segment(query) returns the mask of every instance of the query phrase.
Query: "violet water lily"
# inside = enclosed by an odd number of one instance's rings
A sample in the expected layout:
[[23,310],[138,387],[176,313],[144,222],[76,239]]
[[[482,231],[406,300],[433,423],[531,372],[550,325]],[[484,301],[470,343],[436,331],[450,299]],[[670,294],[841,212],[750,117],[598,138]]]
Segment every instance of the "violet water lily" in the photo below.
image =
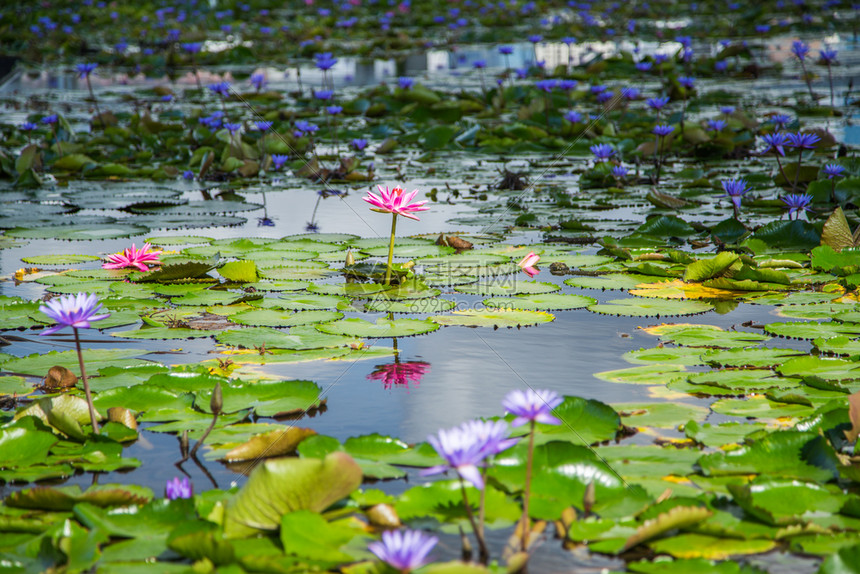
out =
[[831,48],[827,47],[819,52],[820,57],[819,64],[826,66],[828,71],[828,77],[830,93],[831,107],[835,106],[832,66],[836,63],[838,52]]
[[385,285],[390,285],[395,237],[397,216],[400,215],[417,221],[419,218],[413,214],[420,211],[430,210],[425,205],[428,201],[411,202],[417,194],[418,189],[406,194],[401,187],[388,188],[378,184],[379,196],[369,191],[362,199],[373,206],[371,210],[382,213],[392,213],[392,222],[385,281]]
[[721,180],[721,186],[726,193],[718,197],[728,197],[732,203],[735,218],[738,219],[742,198],[745,194],[751,190],[748,186],[746,180],[742,179],[737,179]]
[[185,499],[193,498],[193,488],[190,480],[186,477],[181,478],[175,477],[168,481],[165,486],[165,496],[168,500]]
[[368,550],[384,562],[402,574],[407,574],[427,564],[427,556],[438,542],[438,537],[427,535],[418,530],[406,530],[383,531],[381,542],[377,541],[368,545]]
[[67,295],[52,299],[39,307],[39,311],[56,321],[56,325],[41,332],[42,336],[52,334],[66,327],[71,327],[73,331],[82,379],[93,431],[99,433],[99,427],[85,368],[78,330],[91,328],[91,323],[110,317],[110,313],[101,313],[103,308],[97,296],[93,294],[79,293],[75,295]]
[[790,220],[793,213],[795,216],[795,220],[799,218],[800,214],[807,210],[812,201],[812,196],[809,194],[803,193],[805,194],[790,194],[782,197],[781,200],[789,210],[788,213]]
[[94,93],[91,82],[91,76],[94,71],[98,67],[98,63],[84,63],[76,65],[76,70],[78,71],[80,79],[85,79],[90,96],[94,104],[101,128],[104,129],[106,125],[99,108],[98,101]]
[[504,408],[515,417],[511,424],[515,427],[530,424],[525,484],[523,495],[523,513],[521,521],[522,543],[522,550],[526,551],[528,547],[530,529],[529,524],[529,504],[534,452],[534,443],[536,428],[536,423],[555,425],[560,425],[561,421],[552,414],[553,410],[563,402],[563,398],[553,391],[547,390],[535,390],[531,389],[524,390],[514,390],[507,394],[502,403]]

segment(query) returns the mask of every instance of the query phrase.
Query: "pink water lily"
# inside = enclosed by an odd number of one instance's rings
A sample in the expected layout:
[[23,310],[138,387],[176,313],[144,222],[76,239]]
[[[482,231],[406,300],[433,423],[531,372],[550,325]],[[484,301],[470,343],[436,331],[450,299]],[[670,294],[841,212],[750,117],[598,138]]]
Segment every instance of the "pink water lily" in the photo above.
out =
[[530,277],[532,278],[539,274],[540,271],[535,267],[534,267],[540,259],[540,257],[532,251],[527,254],[522,260],[518,262],[518,266]]
[[151,251],[151,244],[145,243],[140,249],[136,249],[135,244],[120,253],[108,255],[109,262],[103,264],[103,269],[119,269],[129,267],[134,267],[143,272],[149,271],[147,264],[160,264],[159,257],[162,251]]
[[416,220],[420,219],[412,213],[415,212],[429,210],[429,208],[424,206],[427,202],[426,200],[413,203],[410,203],[418,193],[418,189],[406,194],[401,187],[395,187],[390,190],[387,186],[378,185],[380,197],[369,191],[367,195],[361,199],[373,205],[372,210],[382,213],[391,213],[404,216]]

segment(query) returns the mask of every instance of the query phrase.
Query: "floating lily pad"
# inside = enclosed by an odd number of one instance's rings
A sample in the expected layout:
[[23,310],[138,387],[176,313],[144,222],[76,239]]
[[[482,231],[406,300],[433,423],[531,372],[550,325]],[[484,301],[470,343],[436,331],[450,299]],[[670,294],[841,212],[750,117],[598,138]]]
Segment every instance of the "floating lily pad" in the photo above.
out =
[[626,361],[630,363],[650,365],[648,364],[660,363],[678,365],[702,365],[706,363],[702,356],[702,351],[696,348],[659,346],[654,348],[642,349],[627,352],[621,357]]
[[230,321],[240,324],[254,326],[279,327],[288,327],[334,321],[342,318],[343,314],[332,311],[304,311],[293,313],[283,313],[268,309],[260,309],[241,312],[230,316]]
[[[651,277],[646,277],[636,274],[609,273],[609,274],[594,276],[578,276],[564,280],[568,286],[589,289],[614,290],[630,290],[635,289],[643,284],[654,282],[655,278]],[[665,278],[664,281],[669,281],[669,278]]]
[[638,317],[649,317],[672,316],[701,314],[715,309],[711,304],[698,301],[688,301],[638,298],[611,300],[587,307],[589,311],[601,314]]
[[391,320],[383,318],[378,319],[374,324],[362,319],[350,318],[328,323],[317,325],[317,329],[324,333],[358,337],[399,337],[416,335],[434,331],[440,326],[427,320],[409,319],[401,319]]
[[35,228],[16,228],[6,232],[6,236],[14,238],[33,239],[85,240],[97,240],[114,239],[143,234],[149,231],[149,227],[133,224],[95,224],[91,225],[71,224],[70,225],[54,226]]
[[95,261],[99,261],[100,257],[89,255],[74,255],[57,254],[55,255],[49,255],[31,256],[20,258],[25,263],[39,265],[70,265]]
[[784,323],[770,323],[765,326],[765,331],[770,334],[784,337],[802,339],[812,339],[832,337],[840,335],[848,335],[856,337],[860,336],[860,324],[850,323],[828,322],[823,323],[811,322],[788,322]]
[[251,349],[258,347],[298,350],[315,349],[346,346],[357,341],[355,338],[322,333],[311,327],[293,327],[289,332],[267,327],[250,327],[245,329],[223,331],[217,337],[218,342],[227,345]]
[[702,355],[703,359],[710,364],[729,367],[769,367],[781,364],[791,358],[807,354],[801,351],[790,349],[753,348],[748,349],[735,348],[735,349],[709,351]]
[[690,421],[683,427],[686,436],[706,446],[713,447],[719,447],[730,444],[740,443],[748,436],[766,429],[766,425],[762,423],[745,423],[733,422],[717,424],[701,423],[694,421]]
[[688,375],[683,365],[675,364],[660,364],[658,363],[616,370],[600,372],[593,375],[599,379],[611,382],[628,384],[663,385],[675,380],[685,379]]
[[616,403],[611,405],[620,413],[622,423],[627,426],[640,427],[674,428],[690,420],[703,421],[709,412],[709,408],[688,404],[654,403]]
[[559,286],[552,283],[544,282],[512,280],[498,280],[490,283],[486,283],[463,285],[456,287],[455,291],[459,293],[472,294],[479,295],[504,296],[551,293],[559,290]]
[[277,299],[265,299],[254,302],[254,305],[267,308],[298,310],[340,310],[349,308],[350,304],[349,300],[343,297],[328,295],[302,293],[281,294]]
[[757,396],[747,399],[721,399],[712,404],[712,409],[719,414],[760,419],[776,419],[784,417],[803,417],[810,416],[815,410],[811,407],[798,404],[778,403],[761,396]]
[[664,324],[643,329],[648,333],[658,336],[665,342],[671,342],[676,344],[697,347],[721,347],[730,348],[739,345],[747,345],[768,340],[770,337],[761,334],[741,331],[726,331],[716,326],[708,325],[684,324]]
[[457,303],[448,299],[434,298],[400,301],[391,301],[381,298],[375,298],[365,304],[365,310],[375,312],[412,313],[436,313],[448,311],[456,307]]
[[656,553],[667,554],[683,559],[702,558],[717,560],[723,560],[733,556],[765,553],[776,547],[776,542],[771,540],[757,539],[744,540],[732,539],[696,534],[685,533],[680,535],[650,543],[649,545]]
[[543,311],[537,311],[502,309],[497,309],[493,311],[470,310],[456,311],[452,314],[431,317],[428,319],[438,324],[449,326],[458,325],[472,327],[480,327],[509,328],[534,325],[553,321],[555,316]]
[[584,308],[596,303],[595,299],[580,295],[548,293],[544,294],[525,295],[514,297],[497,297],[483,300],[484,305],[490,308],[519,309],[530,310],[567,310]]

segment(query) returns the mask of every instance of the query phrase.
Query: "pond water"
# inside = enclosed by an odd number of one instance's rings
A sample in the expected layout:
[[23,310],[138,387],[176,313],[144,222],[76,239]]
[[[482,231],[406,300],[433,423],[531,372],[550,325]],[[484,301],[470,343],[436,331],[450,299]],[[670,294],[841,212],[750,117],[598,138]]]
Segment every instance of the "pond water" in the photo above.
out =
[[[198,70],[203,85],[226,79],[243,88],[229,103],[194,91],[199,77],[185,65],[153,78],[122,67],[90,78],[99,105],[120,119],[100,136],[90,125],[89,83],[62,69],[19,70],[0,86],[0,109],[7,124],[20,124],[35,114],[58,111],[86,144],[71,155],[111,150],[71,171],[33,168],[43,179],[37,187],[0,183],[0,227],[6,230],[0,256],[0,296],[34,301],[67,286],[53,271],[84,270],[67,284],[114,293],[100,273],[101,260],[61,266],[28,264],[26,259],[48,255],[93,255],[103,258],[136,243],[165,241],[165,256],[184,262],[182,235],[202,236],[187,253],[200,262],[221,248],[237,259],[261,255],[247,240],[285,240],[295,260],[283,277],[260,263],[263,278],[341,286],[346,241],[366,261],[383,262],[391,219],[368,210],[362,196],[380,183],[418,190],[431,201],[418,222],[399,218],[397,247],[452,257],[468,269],[470,252],[455,256],[426,242],[452,233],[475,240],[474,265],[505,276],[511,293],[527,293],[532,282],[513,265],[532,246],[543,254],[538,280],[567,295],[595,299],[570,311],[547,306],[552,322],[519,327],[467,327],[456,323],[419,336],[371,337],[339,359],[240,366],[243,378],[314,381],[323,407],[295,417],[248,416],[253,422],[305,428],[340,441],[376,433],[414,444],[471,418],[501,416],[503,399],[514,389],[546,389],[615,406],[624,431],[584,443],[626,483],[628,460],[610,447],[670,445],[713,454],[715,443],[696,442],[683,426],[766,421],[768,433],[787,428],[856,390],[855,378],[801,385],[796,371],[781,378],[786,385],[737,387],[721,380],[699,394],[688,375],[721,372],[724,364],[686,358],[665,332],[645,331],[662,323],[694,323],[759,336],[767,324],[825,320],[837,312],[855,313],[857,300],[850,262],[812,267],[808,253],[823,239],[822,224],[835,206],[819,174],[777,188],[774,159],[752,151],[769,116],[790,110],[794,127],[832,137],[809,163],[843,161],[847,171],[840,202],[847,208],[858,204],[856,146],[860,141],[851,83],[860,65],[860,44],[848,35],[832,33],[809,42],[813,50],[838,46],[840,66],[832,68],[837,116],[822,104],[795,113],[797,99],[807,88],[790,50],[795,36],[770,37],[758,64],[779,70],[758,80],[735,77],[697,79],[696,102],[683,95],[683,112],[673,85],[673,111],[657,119],[703,135],[677,146],[657,182],[652,179],[651,124],[643,99],[664,93],[664,75],[623,76],[636,60],[672,55],[684,47],[676,41],[636,41],[511,43],[511,54],[503,56],[495,45],[469,44],[391,59],[342,58],[325,74],[307,60],[296,66],[229,66]],[[205,455],[183,462],[177,433],[147,431],[165,421],[141,422],[139,438],[124,447],[122,457],[140,460],[140,468],[75,474],[43,484],[118,484],[147,486],[157,493],[180,471],[191,478],[197,492],[245,486],[258,460],[226,463]],[[486,94],[504,69],[528,68],[537,58],[549,71],[572,64],[575,71],[613,61],[607,82],[617,90],[635,83],[645,96],[618,107],[596,105],[585,92],[567,106],[593,115],[592,121],[569,121],[544,109],[529,80],[499,79],[503,93]],[[184,163],[201,171],[195,148],[226,144],[222,168],[236,140],[222,132],[199,132],[201,142],[149,141],[147,137],[195,113],[198,118],[221,108],[243,124],[247,159],[261,160],[251,175],[178,178]],[[85,333],[87,349],[146,348],[146,359],[176,367],[226,360],[232,347],[215,338],[136,340],[120,335],[140,329],[135,322]],[[316,148],[287,169],[275,171],[257,152],[265,145],[250,125],[263,115],[292,129],[298,118],[311,118],[321,126]],[[441,146],[428,141],[426,119],[404,102],[406,89],[372,93],[379,84],[396,86],[400,77],[411,77],[430,93],[451,95],[465,111]],[[547,539],[531,565],[536,572],[625,568],[622,559],[581,546],[570,552]],[[785,349],[817,360],[821,352],[855,357],[856,333],[848,328],[845,353],[828,336],[841,334],[839,324],[821,337],[773,329],[757,349]],[[265,74],[269,91],[281,94],[333,84],[340,102],[362,111],[334,119],[320,114],[307,94],[286,101],[257,99],[245,79],[251,72]],[[3,352],[15,358],[75,348],[71,341],[40,339],[36,330],[5,330]],[[815,572],[821,561],[775,545],[747,562],[773,572]],[[347,152],[359,158],[357,177],[318,181],[292,175],[313,162],[332,171]],[[808,184],[817,205],[792,228],[779,197]],[[718,180],[744,176],[755,186],[738,214],[718,192]],[[485,296],[461,292],[437,276],[435,284],[454,309],[487,311]],[[593,141],[611,141],[630,176],[613,177],[588,151]],[[164,177],[154,182],[141,175],[160,145],[178,149]],[[405,477],[364,484],[396,496],[427,480],[411,467]],[[711,475],[702,485],[679,479],[673,496],[693,499],[693,488],[726,498],[726,485]],[[591,290],[568,282],[611,273],[639,277],[641,282]],[[372,322],[395,315],[366,310],[369,297],[352,297],[345,316]],[[695,262],[735,253],[742,254],[718,271],[692,278]],[[192,307],[222,316],[255,310],[245,300]],[[409,384],[386,384],[385,372],[393,364],[418,364]],[[728,144],[700,127],[721,113],[732,123]],[[440,555],[451,560],[459,555],[459,540],[450,524],[443,531]],[[667,472],[647,476],[647,493],[662,504]],[[135,282],[122,286],[137,303],[187,293],[134,291]],[[152,132],[130,134],[132,119],[145,111],[154,118]],[[644,348],[660,354],[664,343],[679,355],[660,362],[630,354]],[[800,302],[835,307],[806,313],[781,284],[810,296]],[[423,252],[397,261],[417,260],[416,273],[432,275],[433,261]],[[492,133],[496,153],[476,152],[480,130]],[[513,528],[507,525],[489,534],[492,546],[502,548]],[[380,119],[363,113],[380,101],[398,111]],[[502,189],[501,181],[518,172],[529,184],[522,189]],[[0,499],[33,485],[11,481],[0,484]],[[696,54],[718,55],[720,43],[696,40]],[[362,135],[372,140],[365,152],[348,151],[346,142]],[[238,37],[208,44],[209,53],[242,44]],[[656,363],[663,371],[634,375],[626,369]],[[116,164],[133,166],[137,173],[91,171]],[[419,309],[402,317],[423,321],[439,315]],[[165,88],[178,96],[171,102],[156,100],[154,90]],[[850,478],[841,477],[842,494],[856,498]],[[620,299],[639,302],[631,312],[614,309]],[[469,107],[475,104],[504,109],[493,116]],[[233,284],[231,293],[256,296],[255,289]],[[550,272],[549,262],[570,261],[570,269]],[[787,358],[738,367],[779,367]],[[279,137],[291,152],[304,140]],[[505,97],[515,97],[522,110],[506,109]],[[662,421],[659,404],[678,408]],[[726,343],[738,353],[753,342]],[[13,152],[23,154],[30,143],[28,135]],[[822,94],[829,89],[820,76],[814,88]],[[389,139],[398,140],[393,152],[381,149]],[[854,452],[848,446],[840,452],[842,464]],[[355,248],[358,237],[379,239]],[[328,234],[350,234],[355,238],[327,239]],[[717,112],[730,102],[739,112]],[[849,235],[857,217],[848,212]],[[586,429],[569,419],[573,433]],[[641,309],[653,300],[659,311]],[[321,251],[300,259],[314,245]],[[845,518],[846,532],[858,526]]]

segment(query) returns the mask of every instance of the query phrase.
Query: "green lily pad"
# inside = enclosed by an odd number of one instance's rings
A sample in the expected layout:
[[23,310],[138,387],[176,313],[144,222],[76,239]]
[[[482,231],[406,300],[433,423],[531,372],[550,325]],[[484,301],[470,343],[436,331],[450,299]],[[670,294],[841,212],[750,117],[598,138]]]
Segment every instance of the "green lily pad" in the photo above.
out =
[[430,317],[429,320],[441,325],[452,326],[457,325],[471,327],[477,327],[510,328],[534,325],[554,321],[554,316],[544,311],[537,311],[502,309],[497,309],[493,311],[483,311],[475,309],[473,310],[454,311],[453,314]]
[[32,228],[17,228],[6,231],[6,236],[14,238],[29,239],[89,240],[101,240],[122,238],[145,233],[150,229],[139,225],[127,224],[95,224],[91,225],[81,224],[69,224],[71,225],[52,226]]
[[44,255],[24,257],[20,259],[25,263],[37,265],[69,265],[95,261],[99,261],[100,257],[89,255],[55,254],[57,255]]
[[712,404],[712,410],[720,414],[742,417],[748,417],[762,419],[777,419],[783,417],[803,417],[811,415],[815,410],[810,407],[798,404],[777,403],[761,396],[756,396],[748,399],[721,399]]
[[456,307],[457,303],[448,299],[434,298],[400,301],[391,301],[380,297],[372,300],[365,304],[365,310],[375,312],[412,313],[436,313],[448,311]]
[[613,403],[612,405],[619,413],[622,423],[628,426],[639,427],[674,428],[690,420],[703,421],[709,413],[709,409],[698,405],[661,403]]
[[728,367],[770,367],[782,364],[788,359],[807,354],[801,351],[789,349],[752,348],[748,349],[735,348],[726,350],[720,349],[709,351],[702,355],[702,359],[712,365]]
[[275,349],[304,350],[346,346],[357,342],[357,338],[322,333],[311,327],[292,327],[289,332],[267,327],[251,327],[242,329],[224,331],[215,337],[219,343],[236,347],[243,347],[249,349],[265,347]]
[[657,363],[691,366],[705,364],[701,350],[696,348],[680,347],[669,347],[661,346],[652,348],[629,351],[622,356],[624,360],[630,363],[647,365]]
[[459,293],[479,295],[503,296],[541,294],[554,292],[560,289],[558,285],[546,282],[508,280],[500,279],[489,283],[484,283],[464,285],[457,286],[454,290]]
[[371,323],[362,319],[350,318],[328,323],[320,324],[316,327],[320,332],[336,335],[379,338],[384,337],[399,337],[416,335],[430,332],[438,329],[439,325],[426,320],[410,319],[399,319],[391,320],[383,318],[377,319],[376,323]]
[[658,385],[664,385],[672,381],[686,378],[687,374],[684,366],[676,364],[648,364],[640,366],[601,372],[594,375],[596,378],[610,382],[629,384]]
[[284,313],[267,309],[260,309],[241,312],[230,316],[230,321],[238,324],[254,326],[279,327],[289,327],[334,321],[342,318],[344,314],[332,311],[303,311],[292,313]]
[[[61,351],[52,351],[43,355],[33,354],[25,357],[12,359],[2,363],[3,369],[10,372],[39,376],[44,376],[52,366],[61,366],[69,369],[79,377],[80,371],[76,350]],[[113,366],[126,366],[152,364],[149,362],[134,358],[151,352],[145,349],[84,349],[83,354],[84,362],[87,369],[93,373],[102,368]]]
[[741,540],[686,533],[653,542],[648,545],[656,552],[684,559],[701,558],[716,560],[724,560],[733,556],[766,553],[776,546],[776,541],[760,539]]
[[684,425],[685,436],[709,447],[719,447],[742,442],[746,436],[759,432],[768,427],[762,423],[743,423],[733,422],[717,424],[701,423],[694,421],[690,421]]
[[346,453],[333,453],[322,459],[285,458],[268,460],[257,466],[242,489],[230,502],[225,511],[224,531],[227,538],[244,538],[261,531],[274,531],[280,526],[282,517],[289,512],[304,509],[320,512],[335,502],[346,496],[361,484],[361,469]]
[[703,455],[699,460],[698,464],[706,476],[759,474],[771,478],[796,478],[802,480],[826,481],[834,476],[830,470],[811,465],[803,459],[802,452],[806,444],[815,437],[816,433],[807,433],[789,430],[775,432],[760,439],[733,450]]
[[609,273],[609,274],[594,276],[578,276],[564,280],[564,283],[572,287],[590,289],[613,290],[623,290],[628,291],[634,289],[643,284],[664,281],[668,281],[670,278],[662,278],[646,277],[639,274]]
[[700,301],[644,298],[621,299],[611,300],[588,307],[588,310],[595,313],[621,316],[642,317],[649,317],[672,316],[701,314],[715,309],[711,304]]
[[833,321],[824,323],[810,322],[798,322],[770,323],[765,326],[765,331],[770,334],[789,338],[808,339],[824,338],[845,335],[856,337],[860,336],[860,324],[852,323],[842,323]]
[[513,297],[496,297],[483,300],[484,305],[490,308],[533,310],[567,310],[584,308],[596,303],[596,300],[590,297],[579,295],[549,293],[545,294],[524,295]]
[[726,331],[716,326],[708,325],[684,324],[665,324],[646,328],[645,332],[660,337],[663,342],[669,342],[681,345],[696,347],[720,347],[729,348],[741,345],[745,345],[769,340],[771,338],[762,334],[740,331]]

